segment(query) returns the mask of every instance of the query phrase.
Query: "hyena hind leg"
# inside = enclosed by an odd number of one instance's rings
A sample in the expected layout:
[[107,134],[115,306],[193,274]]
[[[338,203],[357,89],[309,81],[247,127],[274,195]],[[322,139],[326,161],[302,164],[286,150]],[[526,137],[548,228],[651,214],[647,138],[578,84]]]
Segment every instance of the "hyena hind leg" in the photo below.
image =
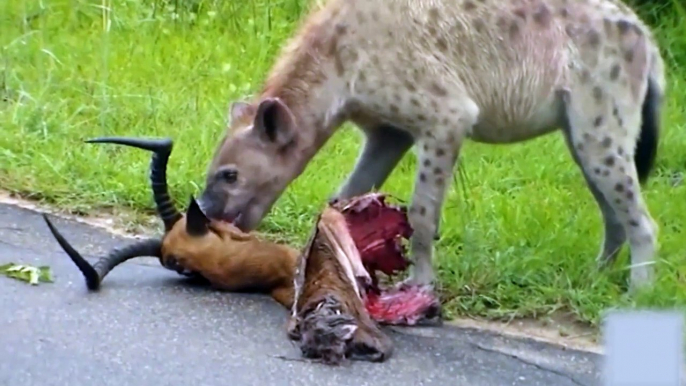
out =
[[[583,149],[584,144],[580,143],[575,146],[571,136],[571,130],[568,124],[564,124],[562,129],[565,141],[569,149],[576,164],[581,168],[582,174],[587,185],[597,203],[602,216],[604,227],[604,233],[602,245],[596,258],[599,268],[603,268],[613,263],[616,259],[620,251],[627,239],[623,224],[619,219],[615,210],[597,186],[597,182],[593,179],[582,163],[580,153]],[[601,170],[601,177],[604,172],[609,177],[609,171],[605,170]]]
[[[623,238],[628,237],[631,253],[630,291],[651,282],[653,273],[652,265],[656,251],[658,227],[649,212],[642,196],[636,165],[634,161],[635,148],[641,131],[641,106],[633,103],[629,92],[625,90],[609,90],[597,86],[592,89],[581,87],[560,92],[564,113],[563,126],[574,154],[588,180],[591,191],[596,190],[601,194],[594,193],[603,214],[606,228],[606,235],[600,258],[612,259],[616,256],[616,250]],[[617,224],[621,224],[624,231],[624,237],[620,232]]]

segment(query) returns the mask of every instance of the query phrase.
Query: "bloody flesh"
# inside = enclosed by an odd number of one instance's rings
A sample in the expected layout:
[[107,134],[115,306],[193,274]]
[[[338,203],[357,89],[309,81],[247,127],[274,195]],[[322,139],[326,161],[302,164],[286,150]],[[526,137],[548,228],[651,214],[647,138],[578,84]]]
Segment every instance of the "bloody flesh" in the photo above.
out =
[[349,232],[359,252],[362,263],[372,279],[372,285],[365,288],[364,302],[366,310],[375,321],[384,324],[392,324],[413,325],[425,317],[432,317],[440,312],[440,303],[430,287],[400,284],[390,288],[381,288],[375,272],[381,272],[389,276],[405,271],[411,263],[406,257],[406,250],[404,242],[410,238],[413,232],[408,220],[406,209],[400,206],[387,203],[385,194],[371,193],[351,199],[343,204],[335,205],[345,217]]
[[385,289],[381,289],[377,292],[368,292],[364,300],[365,307],[372,319],[381,324],[398,325],[415,325],[425,318],[431,319],[440,313],[440,303],[429,286],[411,286],[402,284],[393,288]]
[[363,264],[374,279],[376,271],[380,271],[387,275],[392,275],[407,269],[410,263],[405,257],[405,250],[402,240],[411,238],[412,229],[407,218],[406,210],[400,206],[391,205],[386,202],[386,196],[376,193],[353,198],[341,211],[345,216],[349,231],[360,253]]

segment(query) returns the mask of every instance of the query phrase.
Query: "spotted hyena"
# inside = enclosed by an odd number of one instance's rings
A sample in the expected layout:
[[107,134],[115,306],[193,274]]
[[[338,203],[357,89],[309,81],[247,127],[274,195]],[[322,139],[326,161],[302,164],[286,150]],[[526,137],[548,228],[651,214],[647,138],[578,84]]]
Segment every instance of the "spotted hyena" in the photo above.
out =
[[655,160],[659,130],[659,110],[665,87],[663,60],[650,30],[626,4],[616,0],[331,0],[312,12],[276,61],[258,97],[251,102],[234,102],[229,111],[230,124],[210,164],[201,204],[209,216],[235,222],[242,230],[254,230],[278,198],[343,122],[352,121],[367,137],[353,171],[335,195],[343,199],[379,188],[408,149],[416,145],[418,165],[409,216],[415,230],[410,247],[414,263],[409,283],[433,285],[432,250],[444,197],[465,139],[491,144],[516,143],[560,130],[599,207],[604,220],[605,236],[597,260],[602,264],[613,260],[628,237],[632,255],[631,286],[650,283],[658,229],[642,198],[640,185],[646,180]]

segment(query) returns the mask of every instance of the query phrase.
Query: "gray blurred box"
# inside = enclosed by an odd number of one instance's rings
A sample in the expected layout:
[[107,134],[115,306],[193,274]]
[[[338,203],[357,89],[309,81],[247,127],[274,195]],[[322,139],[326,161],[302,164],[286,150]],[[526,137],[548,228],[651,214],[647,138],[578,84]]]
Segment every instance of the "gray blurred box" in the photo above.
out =
[[683,315],[677,312],[649,311],[616,311],[607,314],[604,322],[603,331],[605,351],[603,373],[604,386],[682,386],[684,357],[683,322]]

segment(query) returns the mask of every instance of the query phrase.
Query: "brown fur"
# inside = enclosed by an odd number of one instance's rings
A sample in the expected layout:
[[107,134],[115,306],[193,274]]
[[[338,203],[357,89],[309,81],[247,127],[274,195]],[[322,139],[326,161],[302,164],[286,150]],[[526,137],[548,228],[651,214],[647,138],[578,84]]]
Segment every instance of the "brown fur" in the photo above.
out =
[[390,339],[382,333],[378,326],[370,317],[353,283],[358,279],[351,263],[347,270],[344,266],[347,257],[344,251],[348,242],[347,231],[340,225],[346,223],[341,213],[328,206],[319,219],[311,236],[300,257],[295,278],[296,288],[296,300],[288,330],[288,336],[293,340],[299,341],[304,356],[320,358],[328,363],[338,363],[346,357],[371,361],[385,361],[392,353],[393,347]]
[[145,149],[153,152],[150,167],[150,181],[157,212],[164,225],[165,232],[162,237],[139,241],[121,249],[115,249],[93,265],[86,261],[61,235],[46,216],[45,221],[53,235],[84,275],[89,289],[97,290],[105,276],[116,266],[129,259],[141,256],[157,256],[162,266],[188,276],[203,278],[216,288],[236,292],[254,292],[269,293],[277,302],[290,309],[293,303],[293,276],[296,262],[299,252],[293,248],[263,239],[253,234],[246,233],[231,224],[210,219],[204,214],[192,196],[185,213],[179,213],[169,195],[166,177],[166,168],[174,143],[169,139],[145,139],[114,137],[103,137],[88,140],[89,143],[111,143]]
[[299,340],[304,356],[319,357],[327,363],[336,363],[345,357],[381,362],[391,354],[392,344],[370,317],[362,302],[359,284],[369,284],[370,277],[362,265],[362,261],[343,214],[332,207],[327,207],[316,223],[316,230],[302,254],[290,247],[262,239],[256,235],[244,232],[232,224],[208,218],[192,196],[185,214],[178,212],[169,196],[166,178],[166,167],[173,145],[171,139],[147,140],[108,137],[90,140],[91,143],[114,143],[146,149],[154,152],[151,162],[150,177],[156,209],[165,227],[163,238],[139,241],[122,249],[113,251],[93,265],[86,261],[65,239],[45,215],[45,221],[56,240],[83,273],[89,289],[97,291],[102,280],[111,269],[129,259],[148,255],[157,256],[164,267],[191,276],[200,276],[216,288],[231,291],[246,291],[268,293],[278,302],[294,313],[288,331],[289,338]]
[[260,293],[269,293],[277,302],[290,309],[293,302],[293,273],[299,252],[291,247],[266,240],[252,234],[244,233],[227,223],[212,220],[208,225],[208,232],[201,236],[190,236],[186,230],[186,218],[185,216],[163,237],[161,262],[164,266],[177,264],[189,271],[196,272],[209,281],[213,287],[224,290],[237,292],[248,291]]

